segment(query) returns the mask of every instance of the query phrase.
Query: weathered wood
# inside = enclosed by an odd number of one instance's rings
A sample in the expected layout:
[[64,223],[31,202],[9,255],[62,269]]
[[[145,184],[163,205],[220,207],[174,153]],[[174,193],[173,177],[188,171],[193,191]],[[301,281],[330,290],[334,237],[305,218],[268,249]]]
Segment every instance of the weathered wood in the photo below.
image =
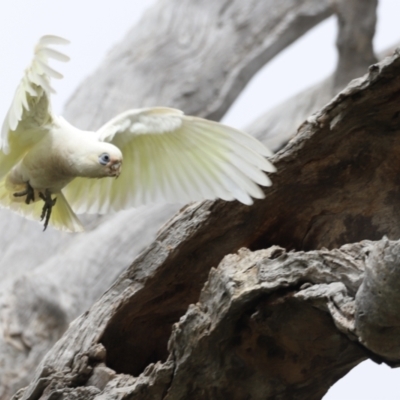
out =
[[368,255],[365,267],[365,276],[356,298],[356,315],[355,315],[357,334],[363,344],[370,349],[396,365],[400,365],[400,330],[399,326],[400,316],[399,310],[400,300],[399,290],[400,280],[400,248],[399,243],[394,243],[387,240],[383,240],[377,246],[367,249]]
[[[281,149],[295,134],[300,124],[307,118],[319,110],[326,104],[353,79],[365,75],[368,67],[377,61],[372,45],[372,40],[375,32],[377,0],[352,0],[350,1],[335,1],[334,5],[338,19],[338,30],[337,45],[339,54],[337,67],[333,75],[278,105],[258,118],[248,127],[248,131],[275,151]],[[380,61],[390,53],[386,52],[379,56]]]
[[[28,384],[36,367],[48,350],[60,337],[73,319],[89,308],[95,299],[99,298],[131,261],[155,236],[159,225],[164,222],[166,212],[173,213],[177,210],[176,206],[163,207],[159,206],[151,209],[142,209],[123,212],[111,219],[105,221],[95,229],[83,235],[79,235],[79,243],[66,245],[62,250],[33,271],[3,284],[0,300],[0,310],[2,334],[0,338],[0,352],[1,356],[0,369],[0,398],[8,399],[20,388]],[[113,241],[112,246],[105,246],[104,241],[112,237],[121,239]],[[153,226],[146,226],[145,221],[151,218]],[[123,231],[124,238],[120,238]]]
[[282,2],[271,0],[249,0],[245,2],[238,0],[205,0],[200,3],[195,0],[164,0],[148,10],[140,24],[131,30],[121,43],[110,52],[100,67],[77,91],[67,106],[66,119],[71,119],[81,128],[95,128],[125,109],[159,105],[174,106],[189,114],[219,120],[255,73],[268,61],[310,29],[333,13],[332,2],[328,0],[289,0]]
[[[266,2],[256,7],[249,4],[244,6],[241,1],[219,1],[205,3],[197,10],[196,2],[188,3],[165,1],[157,5],[108,57],[98,71],[80,87],[66,108],[66,115],[71,122],[93,129],[120,110],[148,105],[161,104],[181,108],[193,114],[212,115],[208,112],[211,83],[204,85],[196,81],[200,70],[203,79],[225,87],[212,95],[216,102],[222,102],[223,94],[231,91],[230,85],[239,85],[236,94],[245,83],[237,70],[230,72],[235,78],[227,79],[226,61],[234,56],[234,63],[240,63],[241,68],[251,69],[254,74],[261,65],[260,60],[253,61],[253,55],[270,49],[268,59],[289,44],[288,35],[293,40],[332,13],[329,1],[322,2],[315,0],[291,1],[276,9],[272,16],[270,12],[261,13],[258,7],[269,9]],[[2,238],[0,267],[3,279],[11,278],[40,265],[71,242],[78,242],[80,238],[54,231],[46,233],[46,241],[36,222],[28,221],[6,210],[1,210],[0,226],[7,234]],[[212,58],[208,52],[195,53],[199,44],[190,40],[182,44],[181,28],[172,21],[178,21],[177,13],[186,15],[180,19],[188,25],[188,32],[199,38],[200,31],[210,47],[223,45],[227,49],[233,49],[221,64],[221,56]],[[185,82],[190,80],[195,86],[196,98],[191,101],[192,106],[188,107],[187,86]],[[212,31],[204,28],[212,18],[225,42]],[[182,81],[170,79],[172,69]],[[126,84],[126,80],[137,86],[132,92]],[[244,35],[244,28],[254,31],[251,36]],[[168,51],[159,51],[163,44],[168,43]],[[215,61],[212,69],[207,69],[205,64]],[[189,60],[188,54],[195,55],[195,63]],[[221,15],[211,15],[214,10],[222,11]],[[89,224],[89,230],[96,227],[96,222]],[[258,19],[253,28],[251,23],[253,18]],[[165,86],[174,85],[174,89],[170,91]],[[197,30],[197,24],[202,25],[204,29]],[[250,38],[259,39],[250,44]],[[195,10],[186,14],[191,6]],[[160,65],[170,65],[168,70]],[[183,71],[181,64],[188,64]],[[149,71],[153,72],[148,80]],[[171,214],[166,213],[166,220]],[[246,66],[247,61],[252,68]],[[88,119],[84,125],[83,119]]]
[[[320,21],[332,14],[331,2],[327,0],[291,0],[278,4],[272,0],[243,2],[238,0],[217,0],[203,2],[200,7],[196,1],[163,0],[147,13],[145,17],[109,55],[100,68],[78,90],[67,106],[66,116],[72,123],[94,129],[107,119],[128,108],[150,105],[166,105],[181,108],[190,113],[216,118],[220,117],[253,74],[267,61]],[[151,242],[159,225],[173,215],[178,206],[169,206],[162,209],[157,207],[104,218],[99,226],[99,220],[89,221],[90,234],[73,236],[54,231],[43,234],[39,225],[4,210],[0,210],[2,232],[7,232],[1,243],[1,269],[2,275],[0,305],[1,313],[0,328],[5,333],[0,338],[0,373],[1,399],[8,399],[16,389],[26,384],[46,349],[51,347],[70,321],[88,308],[134,258],[145,245]],[[47,319],[60,322],[59,326],[54,326],[54,334],[48,331]],[[26,303],[17,296],[26,287]],[[54,308],[46,307],[54,299]],[[19,313],[20,306],[25,312]]]
[[[379,239],[385,234],[394,239],[400,237],[399,191],[396,184],[399,176],[400,124],[397,95],[400,89],[400,54],[396,54],[371,68],[368,75],[353,82],[330,103],[301,126],[297,136],[273,159],[279,171],[273,176],[274,186],[266,191],[266,198],[249,207],[220,201],[195,204],[186,208],[164,227],[155,240],[89,311],[74,322],[41,363],[31,384],[17,398],[30,399],[48,399],[57,389],[60,399],[72,394],[80,398],[120,398],[131,393],[131,398],[161,399],[204,398],[204,394],[219,398],[231,393],[232,380],[226,378],[228,373],[248,379],[247,390],[259,385],[274,398],[285,398],[297,388],[298,398],[319,398],[335,380],[371,353],[351,340],[357,339],[354,316],[354,296],[362,281],[362,243],[341,249],[343,256],[335,257],[341,252],[323,250],[366,239]],[[280,368],[292,371],[283,382],[263,373],[266,365],[280,355],[266,352],[263,363],[246,356],[247,347],[256,354],[263,343],[254,342],[247,329],[253,329],[255,337],[268,336],[270,325],[263,322],[273,312],[282,313],[286,306],[293,321],[315,318],[315,324],[307,324],[302,332],[322,339],[314,357],[324,350],[332,368],[322,359],[320,375],[297,367],[303,362],[311,368],[312,353],[294,360],[283,358]],[[244,246],[254,251],[269,247],[274,244],[290,250],[311,252],[285,255],[280,261],[281,250],[266,256],[276,260],[257,270],[251,263],[243,265],[225,262],[217,273],[212,273],[197,306],[186,307],[196,303],[211,266],[217,266],[226,254],[235,252]],[[118,374],[102,389],[84,386],[98,363],[105,364]],[[279,339],[274,348],[278,351],[285,343],[292,349],[298,346],[294,324],[281,324],[279,316],[271,319],[279,332]],[[201,366],[215,361],[207,358],[207,354],[221,354],[218,374],[210,381]],[[105,347],[107,357],[95,355],[100,343]],[[233,271],[222,280],[214,277],[226,269]],[[233,362],[238,363],[240,372],[223,368]],[[181,319],[170,338],[171,326],[181,315]],[[192,371],[192,380],[184,378],[187,367]],[[252,372],[240,367],[240,357]],[[252,304],[261,289],[267,291]],[[243,324],[229,330],[239,319]],[[275,297],[271,296],[271,287],[276,289]],[[261,395],[254,389],[254,399]],[[293,259],[292,267],[284,262]],[[185,336],[184,329],[193,329]],[[329,352],[336,348],[336,356]]]
[[[286,253],[283,248],[272,247],[267,250],[252,251],[241,249],[238,254],[225,257],[217,269],[212,271],[196,305],[191,306],[185,315],[174,327],[169,344],[169,348],[176,366],[165,399],[260,399],[321,399],[331,385],[356,364],[366,358],[366,354],[360,346],[338,330],[334,323],[336,315],[348,311],[354,302],[354,294],[362,274],[362,261],[353,258],[345,249],[329,251],[325,250],[306,253]],[[330,315],[331,309],[336,311]]]
[[334,76],[334,87],[341,89],[351,80],[364,74],[367,66],[374,64],[377,60],[373,48],[373,39],[375,31],[377,15],[376,11],[378,0],[353,0],[349,1],[336,1],[336,14],[338,19],[339,29],[336,44],[339,52],[338,63]]
[[245,129],[247,131],[266,144],[274,151],[279,151],[286,145],[291,138],[295,136],[298,128],[308,117],[318,111],[332,99],[339,91],[334,89],[333,80],[332,76],[315,85],[301,92],[273,108],[258,118]]

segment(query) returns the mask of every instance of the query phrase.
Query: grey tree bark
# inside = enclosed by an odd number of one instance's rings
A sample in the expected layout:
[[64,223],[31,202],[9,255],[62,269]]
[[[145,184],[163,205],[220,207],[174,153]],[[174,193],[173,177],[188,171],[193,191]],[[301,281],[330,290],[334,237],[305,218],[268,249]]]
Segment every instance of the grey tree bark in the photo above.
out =
[[[82,85],[67,107],[65,116],[73,123],[93,129],[120,110],[148,105],[161,104],[183,108],[186,112],[210,117],[226,109],[257,68],[306,31],[332,13],[329,2],[313,0],[289,1],[278,7],[272,16],[267,12],[274,2],[256,2],[224,1],[207,1],[199,8],[196,2],[160,1],[109,55],[97,72]],[[72,236],[56,232],[46,232],[45,239],[37,224],[1,209],[0,223],[7,236],[1,245],[0,327],[3,334],[0,338],[0,399],[6,399],[31,379],[34,368],[72,320],[85,311],[130,263],[141,250],[154,239],[157,229],[175,213],[179,206],[149,207],[88,222],[89,234]],[[222,53],[229,64],[220,62]],[[51,330],[46,321],[54,321]]]
[[392,238],[399,238],[398,189],[395,185],[400,167],[396,162],[400,145],[397,93],[400,88],[400,55],[396,54],[380,64],[374,65],[366,77],[354,81],[331,102],[301,127],[296,137],[274,159],[279,171],[274,178],[275,190],[266,190],[266,198],[249,207],[235,203],[205,202],[188,206],[164,227],[155,240],[89,311],[77,319],[42,361],[30,385],[16,395],[16,399],[78,398],[87,399],[118,399],[127,398],[150,399],[244,399],[320,399],[329,386],[359,362],[369,357],[396,366],[400,357],[397,332],[399,304],[395,289],[398,285],[399,241],[382,240],[356,242],[366,237],[377,240],[385,233]]
[[[290,138],[294,136],[299,125],[307,118],[316,112],[327,103],[354,78],[364,75],[367,66],[371,65],[377,61],[373,51],[372,40],[375,32],[377,0],[364,2],[352,1],[347,2],[335,1],[334,6],[338,20],[338,35],[337,39],[338,57],[338,64],[333,75],[291,99],[277,106],[258,118],[248,129],[254,136],[263,140],[274,150],[278,150],[286,144]],[[288,118],[281,118],[286,114]],[[385,58],[382,54],[380,59]]]
[[[277,244],[287,249],[312,250],[325,246],[331,248],[365,239],[380,239],[383,233],[397,239],[395,196],[376,195],[394,183],[396,174],[383,159],[387,150],[396,159],[393,135],[375,151],[376,127],[382,123],[390,133],[396,126],[384,109],[395,109],[395,99],[386,99],[395,92],[397,55],[386,66],[374,67],[364,81],[355,83],[303,126],[296,137],[276,158],[279,171],[266,198],[249,209],[236,203],[208,202],[188,206],[163,227],[156,239],[88,312],[76,320],[42,362],[33,377],[29,372],[72,320],[91,305],[154,236],[157,229],[178,207],[142,209],[91,223],[95,229],[79,239],[54,236],[54,248],[63,252],[39,261],[37,270],[5,284],[2,306],[4,342],[0,342],[0,351],[6,361],[0,364],[4,398],[32,379],[30,385],[15,396],[19,398],[178,398],[289,398],[294,392],[300,398],[319,398],[332,383],[365,357],[397,362],[373,346],[375,321],[366,320],[363,299],[358,310],[355,295],[363,280],[364,248],[380,247],[372,243],[357,244],[337,250],[290,254],[277,247],[256,251]],[[209,1],[198,7],[196,2],[161,1],[109,56],[102,67],[80,88],[68,106],[67,118],[83,127],[96,127],[115,113],[131,107],[162,104],[183,108],[186,112],[218,119],[257,69],[305,31],[336,11],[341,13],[339,43],[341,58],[330,94],[346,82],[340,76],[354,77],[373,60],[371,44],[375,20],[376,1],[350,1],[368,17],[361,30],[354,22],[354,14],[343,9],[349,2],[310,1],[282,2],[271,17],[267,12],[271,2]],[[319,349],[325,355],[317,364],[311,348],[303,347],[297,332],[286,332],[283,314],[306,336],[322,337]],[[254,252],[242,250],[237,256],[228,256],[210,276],[201,295],[200,291],[212,266],[216,266],[225,255],[249,246]],[[240,379],[244,387],[230,392],[232,379]],[[374,283],[360,291],[359,299],[368,298]],[[387,177],[383,189],[376,170]],[[289,119],[285,109],[275,120]],[[299,322],[304,318],[314,322],[304,326]],[[183,79],[165,80],[165,74]],[[160,35],[152,37],[155,24]],[[270,275],[270,261],[276,264]],[[325,260],[338,257],[333,264]],[[145,80],[151,70],[153,78]],[[288,256],[292,264],[283,262]],[[373,198],[373,205],[364,203]]]

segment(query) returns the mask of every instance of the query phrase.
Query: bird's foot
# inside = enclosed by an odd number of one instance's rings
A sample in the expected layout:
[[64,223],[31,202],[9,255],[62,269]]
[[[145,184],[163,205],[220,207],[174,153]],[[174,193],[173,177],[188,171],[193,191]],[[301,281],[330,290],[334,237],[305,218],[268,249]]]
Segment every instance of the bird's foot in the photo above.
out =
[[52,199],[50,191],[47,188],[44,195],[42,192],[39,192],[39,197],[44,201],[44,205],[42,211],[40,219],[42,222],[44,219],[44,227],[43,231],[45,231],[48,225],[50,219],[53,206],[56,204],[56,198]]
[[34,193],[34,189],[32,187],[29,183],[30,182],[26,182],[26,189],[22,191],[14,193],[13,194],[14,197],[22,197],[26,195],[25,203],[28,204],[35,201]]

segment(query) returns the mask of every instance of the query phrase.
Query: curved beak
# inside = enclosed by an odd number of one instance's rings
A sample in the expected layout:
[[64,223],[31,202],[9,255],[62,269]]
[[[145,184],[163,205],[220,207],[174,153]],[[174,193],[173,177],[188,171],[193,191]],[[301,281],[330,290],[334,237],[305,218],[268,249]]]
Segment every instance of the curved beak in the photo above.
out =
[[121,172],[122,162],[118,161],[113,161],[115,162],[111,162],[110,167],[109,166],[111,172],[111,176],[118,178]]

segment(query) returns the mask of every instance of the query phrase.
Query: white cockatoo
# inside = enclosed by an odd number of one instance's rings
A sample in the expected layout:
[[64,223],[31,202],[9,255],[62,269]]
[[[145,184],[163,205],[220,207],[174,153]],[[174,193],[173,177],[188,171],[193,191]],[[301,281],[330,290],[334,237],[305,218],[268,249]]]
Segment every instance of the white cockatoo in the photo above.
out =
[[32,219],[44,220],[44,230],[49,224],[55,228],[72,232],[83,231],[82,226],[75,213],[106,213],[154,202],[187,202],[204,199],[236,200],[249,205],[253,203],[252,198],[263,198],[264,194],[259,185],[268,186],[272,183],[264,172],[275,172],[274,166],[265,158],[272,154],[263,144],[247,134],[219,123],[196,117],[186,116],[179,110],[162,107],[129,110],[117,116],[95,132],[79,130],[51,111],[50,96],[53,91],[50,82],[52,78],[62,79],[62,75],[49,66],[49,60],[68,61],[68,57],[48,46],[68,44],[67,40],[54,36],[48,35],[42,37],[35,48],[33,60],[23,76],[2,126],[0,149],[0,205]]

